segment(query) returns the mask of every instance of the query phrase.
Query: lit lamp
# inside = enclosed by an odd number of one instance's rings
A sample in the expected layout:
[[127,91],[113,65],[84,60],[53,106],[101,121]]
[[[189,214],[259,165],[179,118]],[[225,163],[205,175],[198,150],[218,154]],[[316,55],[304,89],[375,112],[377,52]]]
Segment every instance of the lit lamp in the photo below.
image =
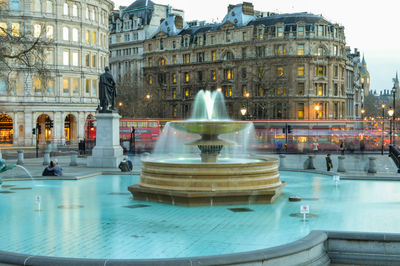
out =
[[120,107],[124,106],[123,105],[123,102],[119,102],[118,105]]
[[316,116],[317,120],[319,117],[319,113],[320,107],[317,103],[317,106],[316,104],[314,108],[316,112]]
[[395,139],[396,125],[395,110],[396,112],[395,105],[396,93],[397,91],[396,86],[393,86],[392,90],[393,100],[393,120],[392,118],[393,122],[392,121],[393,125],[393,136],[392,141],[394,145]]
[[249,109],[249,100],[250,94],[251,93],[247,92],[246,91],[245,96],[247,99],[247,115],[249,119],[249,112],[250,114]]
[[145,98],[146,100],[150,100],[151,99],[151,95],[149,93],[145,95]]
[[381,105],[382,111],[382,126],[381,141],[381,153],[383,156],[384,152],[384,126],[385,110],[385,104],[383,104]]
[[364,120],[365,109],[363,108],[361,108],[362,121],[363,120]]
[[391,145],[393,140],[392,135],[392,121],[394,113],[394,110],[390,107],[388,111],[388,114],[390,118],[390,130],[389,128],[390,132],[389,130],[390,138],[390,143]]
[[246,113],[247,113],[247,108],[243,105],[241,109],[240,110],[241,116],[242,114],[242,118],[244,121],[245,117]]

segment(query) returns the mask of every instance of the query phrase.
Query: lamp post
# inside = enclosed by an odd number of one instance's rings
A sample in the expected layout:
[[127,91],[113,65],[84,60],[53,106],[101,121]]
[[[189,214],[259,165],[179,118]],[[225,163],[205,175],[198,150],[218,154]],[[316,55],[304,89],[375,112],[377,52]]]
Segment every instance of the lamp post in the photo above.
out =
[[384,126],[385,110],[385,104],[383,104],[381,105],[382,109],[382,127],[381,142],[381,155],[385,154],[384,153]]
[[147,102],[146,112],[146,116],[150,116],[148,114],[149,111],[148,111],[151,98],[151,94],[149,93],[148,92],[145,96],[145,99]]
[[390,138],[390,144],[394,143],[393,142],[392,131],[392,124],[393,124],[392,120],[394,116],[394,109],[393,109],[390,107],[388,111],[388,114],[390,118],[390,126],[389,130]]
[[245,96],[247,99],[247,118],[249,121],[250,117],[249,102],[250,93],[248,92],[247,92],[246,91]]
[[396,112],[395,106],[396,90],[396,86],[393,86],[392,90],[393,100],[393,123],[392,121],[393,125],[393,132],[392,143],[390,144],[395,144],[395,135],[396,131],[395,114],[395,110]]
[[242,116],[242,120],[245,120],[245,117],[247,112],[247,108],[243,105],[241,109],[240,108],[240,112]]

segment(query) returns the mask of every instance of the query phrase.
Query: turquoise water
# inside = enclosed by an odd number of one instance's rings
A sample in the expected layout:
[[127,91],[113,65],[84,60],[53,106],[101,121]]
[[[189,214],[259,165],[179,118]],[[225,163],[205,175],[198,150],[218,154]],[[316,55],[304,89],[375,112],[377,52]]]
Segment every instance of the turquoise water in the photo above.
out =
[[[14,187],[4,187],[0,190],[14,193],[0,193],[0,249],[9,251],[39,255],[87,258],[103,258],[118,259],[183,257],[233,253],[270,247],[294,241],[306,236],[311,230],[334,230],[400,233],[400,216],[399,207],[400,183],[381,181],[340,181],[337,187],[331,177],[316,174],[285,172],[281,172],[281,179],[287,182],[282,195],[273,205],[213,206],[190,208],[138,201],[133,201],[126,187],[139,181],[139,176],[102,176],[76,181],[8,181],[2,184]],[[311,216],[304,221],[300,213],[300,205],[309,205]],[[297,195],[304,199],[300,202],[289,202],[287,197]],[[247,208],[247,212],[234,212],[229,208]],[[36,197],[40,195],[40,210]]]

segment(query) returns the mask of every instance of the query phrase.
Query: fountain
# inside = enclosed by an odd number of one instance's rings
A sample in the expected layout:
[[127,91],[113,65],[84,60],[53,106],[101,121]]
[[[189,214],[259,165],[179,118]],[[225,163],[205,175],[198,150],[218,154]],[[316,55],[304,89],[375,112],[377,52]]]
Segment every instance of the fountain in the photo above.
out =
[[[14,164],[6,164],[4,159],[0,159],[0,173],[5,172],[5,171],[13,169],[13,168],[17,166]],[[0,179],[0,183],[1,185],[3,181],[1,177]]]
[[[241,143],[228,139],[232,134],[237,136],[240,132],[248,139],[248,131],[253,126],[251,122],[245,121],[234,121],[229,119],[226,113],[224,100],[221,92],[200,91],[196,97],[190,120],[168,122],[157,144],[154,154],[149,158],[143,160],[142,172],[139,184],[128,187],[135,200],[144,200],[189,206],[204,205],[233,204],[271,203],[280,195],[283,184],[280,180],[276,158],[250,156],[244,151],[247,145],[245,140]],[[223,147],[240,147],[227,152],[222,155]],[[200,135],[200,138],[188,141],[181,140]],[[200,152],[190,149],[193,146],[197,146]],[[172,135],[178,135],[177,141],[172,139]],[[183,143],[186,148],[178,148]]]

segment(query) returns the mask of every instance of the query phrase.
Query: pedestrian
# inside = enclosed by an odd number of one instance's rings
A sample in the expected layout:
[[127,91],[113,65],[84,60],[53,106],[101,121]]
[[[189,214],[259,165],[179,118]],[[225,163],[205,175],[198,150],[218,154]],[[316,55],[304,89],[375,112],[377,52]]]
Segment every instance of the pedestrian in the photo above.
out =
[[329,153],[328,155],[327,153],[326,160],[327,171],[331,171],[330,170],[333,166],[332,161]]
[[314,141],[312,144],[312,149],[315,154],[316,152],[317,154],[318,150],[319,145],[317,141]]
[[55,176],[54,166],[55,166],[54,162],[52,161],[50,161],[49,165],[43,170],[42,175],[43,176]]
[[279,140],[278,140],[275,145],[276,147],[276,152],[279,153],[281,152],[282,144]]
[[340,149],[341,155],[344,155],[345,147],[345,145],[343,141],[340,143]]
[[121,169],[121,172],[129,172],[129,165],[127,159],[124,157],[122,161],[121,161],[119,165],[119,169]]
[[365,150],[365,142],[363,138],[362,141],[361,139],[359,146],[360,144],[360,152],[363,154]]

